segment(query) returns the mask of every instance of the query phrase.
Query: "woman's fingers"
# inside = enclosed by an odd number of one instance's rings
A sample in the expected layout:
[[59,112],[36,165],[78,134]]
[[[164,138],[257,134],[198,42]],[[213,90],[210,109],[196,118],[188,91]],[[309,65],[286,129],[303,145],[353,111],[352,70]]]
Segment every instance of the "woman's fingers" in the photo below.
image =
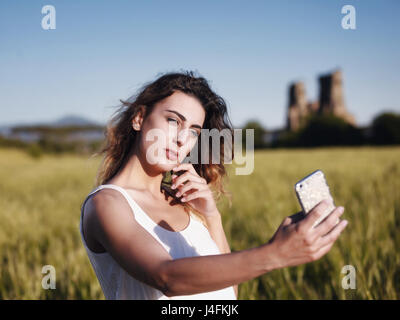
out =
[[330,244],[330,243],[334,243],[346,226],[347,226],[348,222],[347,220],[343,220],[335,226],[332,230],[322,237],[317,241],[319,247],[324,247]]
[[196,190],[200,191],[208,188],[207,181],[196,173],[192,164],[185,163],[175,168],[174,167],[174,171],[187,170],[186,172],[178,177],[173,174],[173,183],[171,187],[173,189],[179,188],[177,189],[179,190],[176,194],[177,198],[184,194],[188,195],[189,191],[193,191],[189,194],[193,194]]
[[314,207],[306,216],[303,220],[298,223],[298,230],[304,233],[308,232],[317,220],[323,215],[329,204],[327,200],[323,200]]
[[343,220],[335,226],[328,234],[321,238],[319,244],[320,248],[319,249],[314,255],[314,260],[317,260],[323,256],[328,252],[329,252],[331,248],[339,236],[346,226],[347,226],[348,222],[347,220]]
[[207,188],[207,185],[205,185],[202,183],[197,182],[193,181],[189,181],[189,182],[180,187],[178,192],[176,194],[177,197],[184,194],[193,189],[199,190],[203,190]]
[[188,171],[186,172],[175,179],[174,177],[173,179],[173,183],[171,187],[174,189],[178,187],[185,182],[189,180],[192,181],[194,181],[200,183],[206,184],[206,180],[197,175],[192,174],[192,173]]
[[327,253],[328,253],[333,245],[334,242],[331,242],[322,247],[316,252],[313,254],[312,255],[312,260],[315,261],[319,259]]
[[198,174],[197,173],[194,168],[192,164],[190,163],[182,163],[176,167],[175,166],[172,170],[175,172],[182,170],[187,170],[192,173],[194,174]]
[[316,234],[316,236],[321,237],[328,233],[331,230],[335,227],[339,220],[339,218],[343,213],[345,208],[341,207],[337,207],[329,214],[327,218],[326,218],[315,228]]
[[210,190],[203,189],[205,190],[199,190],[188,195],[187,195],[181,199],[181,201],[186,202],[190,201],[194,199],[204,197],[208,195],[209,191]]

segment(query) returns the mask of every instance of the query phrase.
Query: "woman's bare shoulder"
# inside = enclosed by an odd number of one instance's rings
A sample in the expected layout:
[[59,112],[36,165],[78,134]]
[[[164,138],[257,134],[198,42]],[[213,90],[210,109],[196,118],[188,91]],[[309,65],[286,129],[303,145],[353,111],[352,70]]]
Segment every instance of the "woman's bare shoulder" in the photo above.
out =
[[84,209],[84,225],[87,226],[87,229],[91,229],[88,233],[92,234],[95,239],[96,237],[96,226],[98,226],[101,221],[105,222],[106,220],[109,221],[114,216],[118,216],[119,219],[129,219],[131,215],[131,209],[128,203],[124,198],[124,197],[119,191],[112,189],[103,189],[98,191],[90,197],[86,202]]
[[121,210],[130,210],[129,206],[123,195],[119,191],[112,189],[104,188],[104,189],[97,191],[93,196],[88,199],[87,207],[88,211],[92,214],[98,215],[101,212],[105,210],[112,210],[112,211],[116,210],[120,211]]
[[97,253],[103,253],[105,250],[103,246],[99,243],[98,238],[98,231],[99,213],[101,216],[103,209],[108,211],[107,206],[114,206],[118,204],[121,200],[119,196],[115,190],[109,189],[103,189],[98,191],[87,199],[83,209],[84,210],[82,226],[85,240],[90,250]]
[[132,224],[136,224],[131,218],[131,209],[123,195],[116,190],[112,189],[102,189],[93,194],[86,202],[84,209],[83,224],[83,228],[86,242],[87,242],[91,250],[97,252],[102,252],[106,249],[100,245],[103,232],[104,226],[111,226],[119,222]]

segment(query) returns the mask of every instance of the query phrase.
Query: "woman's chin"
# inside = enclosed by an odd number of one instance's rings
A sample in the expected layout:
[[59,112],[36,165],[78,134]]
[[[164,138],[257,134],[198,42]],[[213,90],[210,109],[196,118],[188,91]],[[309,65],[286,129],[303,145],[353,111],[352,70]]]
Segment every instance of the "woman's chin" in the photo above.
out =
[[159,170],[164,172],[171,171],[172,169],[180,164],[177,160],[164,159],[160,159],[154,166]]

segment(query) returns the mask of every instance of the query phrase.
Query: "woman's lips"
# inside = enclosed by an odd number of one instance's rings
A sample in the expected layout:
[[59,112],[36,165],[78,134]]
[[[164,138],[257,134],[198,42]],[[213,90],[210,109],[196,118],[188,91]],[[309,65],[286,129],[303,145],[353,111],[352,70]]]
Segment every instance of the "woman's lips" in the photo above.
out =
[[174,160],[175,162],[178,158],[178,153],[169,149],[166,149],[166,155],[169,160]]

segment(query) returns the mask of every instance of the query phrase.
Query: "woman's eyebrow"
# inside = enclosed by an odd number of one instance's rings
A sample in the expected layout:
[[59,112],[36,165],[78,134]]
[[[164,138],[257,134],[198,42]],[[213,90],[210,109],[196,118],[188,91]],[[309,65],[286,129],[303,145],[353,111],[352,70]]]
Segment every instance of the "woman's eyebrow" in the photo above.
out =
[[[186,121],[186,118],[180,113],[176,111],[172,110],[164,110],[166,111],[174,113],[183,121]],[[195,127],[201,129],[201,126],[196,124],[194,124],[190,127]]]

